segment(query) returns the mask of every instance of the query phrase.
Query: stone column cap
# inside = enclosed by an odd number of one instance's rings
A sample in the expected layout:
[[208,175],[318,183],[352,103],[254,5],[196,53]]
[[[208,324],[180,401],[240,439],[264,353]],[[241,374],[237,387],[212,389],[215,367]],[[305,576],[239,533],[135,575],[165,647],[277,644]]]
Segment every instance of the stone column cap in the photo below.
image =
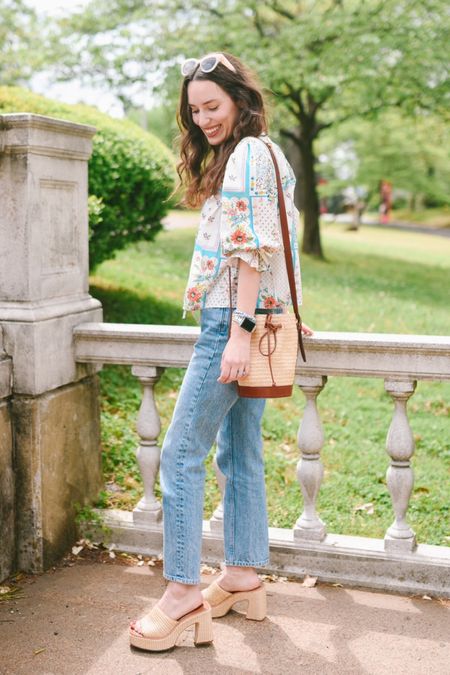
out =
[[89,159],[92,149],[92,138],[96,131],[95,127],[70,121],[32,113],[9,113],[0,115],[0,153],[17,154],[29,153],[83,160]]

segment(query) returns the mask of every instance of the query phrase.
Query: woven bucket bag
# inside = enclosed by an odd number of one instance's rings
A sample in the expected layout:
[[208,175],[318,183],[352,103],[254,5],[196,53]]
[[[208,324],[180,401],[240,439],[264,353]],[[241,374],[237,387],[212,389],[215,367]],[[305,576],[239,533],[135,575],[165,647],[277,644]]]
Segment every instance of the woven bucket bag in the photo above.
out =
[[[238,393],[241,397],[254,398],[270,398],[289,397],[292,393],[299,347],[304,362],[306,358],[302,336],[302,323],[298,309],[296,289],[284,195],[277,161],[270,145],[263,140],[272,157],[276,175],[281,228],[290,293],[294,312],[270,313],[256,313],[256,327],[251,336],[250,353],[250,370],[248,376],[237,380]],[[229,269],[230,295],[230,310],[231,308],[231,272]],[[231,330],[231,310],[230,312],[230,332]]]

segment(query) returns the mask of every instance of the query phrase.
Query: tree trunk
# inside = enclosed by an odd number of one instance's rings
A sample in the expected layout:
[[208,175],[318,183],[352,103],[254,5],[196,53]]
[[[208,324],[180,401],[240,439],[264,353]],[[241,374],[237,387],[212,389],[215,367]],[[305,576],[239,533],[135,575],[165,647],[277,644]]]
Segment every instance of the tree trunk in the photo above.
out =
[[301,155],[301,150],[298,141],[294,141],[292,138],[286,137],[286,141],[283,145],[283,149],[287,158],[293,169],[297,180],[295,189],[294,198],[295,204],[300,211],[304,211],[303,194],[302,186],[303,184],[303,167]]
[[303,170],[303,180],[302,185],[303,195],[304,219],[304,228],[302,246],[302,252],[313,255],[319,258],[323,259],[324,257],[321,244],[319,218],[319,203],[314,162],[313,140],[303,137],[301,145],[301,158]]
[[[321,243],[319,218],[320,214],[318,193],[315,169],[315,160],[313,144],[317,131],[315,114],[304,116],[296,130],[280,129],[280,134],[290,141],[289,153],[294,162],[293,167],[297,177],[296,194],[296,204],[299,210],[303,210],[304,218],[304,227],[302,245],[302,252],[324,259]],[[294,151],[293,144],[296,146]]]

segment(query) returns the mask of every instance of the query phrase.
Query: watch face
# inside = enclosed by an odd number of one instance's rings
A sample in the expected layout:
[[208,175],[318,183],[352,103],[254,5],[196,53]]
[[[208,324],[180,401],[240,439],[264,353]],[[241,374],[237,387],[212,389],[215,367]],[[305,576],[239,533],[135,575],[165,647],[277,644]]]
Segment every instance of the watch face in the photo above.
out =
[[250,319],[246,317],[242,320],[241,326],[242,328],[249,332],[252,332],[255,327],[256,324]]

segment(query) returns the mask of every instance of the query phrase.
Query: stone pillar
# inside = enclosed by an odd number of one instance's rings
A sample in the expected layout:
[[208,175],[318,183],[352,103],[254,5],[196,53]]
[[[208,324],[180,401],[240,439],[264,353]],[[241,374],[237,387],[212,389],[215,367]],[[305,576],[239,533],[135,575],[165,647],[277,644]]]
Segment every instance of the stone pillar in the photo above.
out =
[[11,407],[14,443],[16,495],[16,566],[27,571],[39,571],[46,568],[70,546],[76,533],[74,520],[75,502],[85,505],[97,496],[101,483],[100,430],[97,372],[99,365],[75,363],[72,336],[73,327],[83,322],[102,321],[101,303],[88,294],[88,253],[87,162],[91,153],[94,128],[32,114],[0,114],[0,325],[3,330],[3,348],[12,361],[13,381]]
[[15,484],[13,466],[13,441],[10,408],[9,402],[11,394],[12,368],[11,359],[7,357],[3,349],[3,333],[0,325],[0,583],[13,572],[15,564],[15,538],[14,525],[15,509],[14,505],[15,489]]

